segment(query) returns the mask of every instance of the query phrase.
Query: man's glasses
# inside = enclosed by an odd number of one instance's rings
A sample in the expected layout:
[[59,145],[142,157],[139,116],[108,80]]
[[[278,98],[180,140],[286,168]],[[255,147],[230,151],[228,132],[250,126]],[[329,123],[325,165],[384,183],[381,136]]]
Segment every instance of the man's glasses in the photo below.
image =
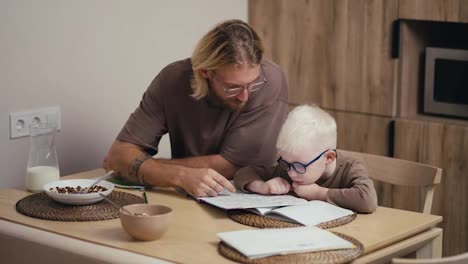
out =
[[[324,151],[319,155],[307,164],[303,164],[299,162],[294,162],[290,163],[286,161],[280,156],[277,161],[280,167],[285,170],[288,171],[292,168],[298,173],[300,174],[304,174],[306,171],[307,167],[315,162],[330,149],[328,149]],[[337,150],[333,149],[332,150],[336,153],[336,151]]]
[[213,79],[219,84],[221,88],[224,92],[227,98],[228,97],[233,97],[237,96],[242,93],[245,88],[249,92],[254,92],[259,90],[264,87],[264,86],[267,82],[267,80],[264,74],[263,69],[262,67],[261,70],[261,74],[259,78],[253,82],[249,84],[243,86],[235,85],[229,85],[218,79],[214,73],[214,71],[212,75]]

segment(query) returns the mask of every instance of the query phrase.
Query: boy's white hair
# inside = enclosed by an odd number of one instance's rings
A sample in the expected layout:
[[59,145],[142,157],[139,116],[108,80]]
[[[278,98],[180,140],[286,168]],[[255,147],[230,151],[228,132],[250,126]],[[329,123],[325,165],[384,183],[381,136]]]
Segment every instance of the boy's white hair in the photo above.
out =
[[325,111],[314,105],[302,105],[296,107],[289,113],[287,118],[280,131],[276,145],[277,149],[287,152],[293,152],[310,148],[316,146],[326,149],[336,149],[337,133],[337,126],[334,118]]

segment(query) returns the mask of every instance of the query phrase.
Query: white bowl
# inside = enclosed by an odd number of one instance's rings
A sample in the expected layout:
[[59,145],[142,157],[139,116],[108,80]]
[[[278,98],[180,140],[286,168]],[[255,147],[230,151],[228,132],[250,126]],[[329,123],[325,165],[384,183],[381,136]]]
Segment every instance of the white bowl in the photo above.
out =
[[51,188],[60,187],[62,188],[67,186],[76,188],[80,185],[82,188],[91,186],[95,181],[95,179],[71,179],[69,180],[61,180],[52,182],[42,186],[48,196],[49,196],[54,200],[61,203],[73,205],[84,205],[96,203],[104,199],[99,193],[100,193],[106,196],[112,192],[114,188],[113,184],[104,180],[98,183],[97,185],[107,188],[107,190],[102,192],[96,193],[70,194],[59,193],[50,191]]

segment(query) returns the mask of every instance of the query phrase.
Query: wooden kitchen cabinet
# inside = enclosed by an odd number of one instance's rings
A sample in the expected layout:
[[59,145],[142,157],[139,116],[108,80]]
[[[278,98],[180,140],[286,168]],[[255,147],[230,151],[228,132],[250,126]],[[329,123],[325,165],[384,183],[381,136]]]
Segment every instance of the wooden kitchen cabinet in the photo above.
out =
[[339,149],[344,149],[359,152],[363,152],[386,156],[388,156],[392,121],[390,118],[366,115],[355,113],[327,110],[335,119],[338,127],[338,137],[337,144]]
[[460,0],[460,7],[459,11],[460,13],[459,22],[461,22],[468,23],[468,0]]
[[434,21],[457,22],[468,22],[468,1],[466,0],[399,0],[399,18],[406,19],[412,19]]
[[[440,185],[435,188],[432,213],[443,216],[442,227],[444,231],[443,249],[444,255],[448,256],[468,251],[468,154],[468,125],[464,125],[414,120],[396,119],[395,124],[395,138],[394,157],[402,159],[416,161],[443,168],[442,180]],[[418,207],[419,192],[402,188],[395,191],[395,197],[394,204],[397,208]]]
[[270,1],[260,0],[250,0],[249,5],[249,23],[258,31],[266,46],[266,55],[283,67],[289,83],[289,101],[294,104],[319,103],[323,108],[388,116],[393,116],[395,112],[396,88],[396,60],[391,58],[391,46],[392,22],[398,17],[398,0],[377,1],[357,0],[299,0],[295,1],[279,0]]

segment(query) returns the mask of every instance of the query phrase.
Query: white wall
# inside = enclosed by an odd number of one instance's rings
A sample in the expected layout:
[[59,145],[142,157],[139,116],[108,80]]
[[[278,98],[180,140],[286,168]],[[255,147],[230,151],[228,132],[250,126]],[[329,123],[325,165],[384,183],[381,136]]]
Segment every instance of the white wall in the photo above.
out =
[[[62,112],[62,130],[57,135],[56,144],[62,176],[72,173],[100,167],[102,159],[128,116],[137,106],[142,94],[155,76],[164,66],[173,61],[189,57],[198,39],[215,24],[224,19],[237,18],[247,21],[247,0],[199,0],[195,1],[171,0],[79,0],[0,0],[0,188],[23,186],[29,147],[29,138],[9,139],[9,112],[60,105]],[[170,155],[166,138],[162,152],[165,157]]]

